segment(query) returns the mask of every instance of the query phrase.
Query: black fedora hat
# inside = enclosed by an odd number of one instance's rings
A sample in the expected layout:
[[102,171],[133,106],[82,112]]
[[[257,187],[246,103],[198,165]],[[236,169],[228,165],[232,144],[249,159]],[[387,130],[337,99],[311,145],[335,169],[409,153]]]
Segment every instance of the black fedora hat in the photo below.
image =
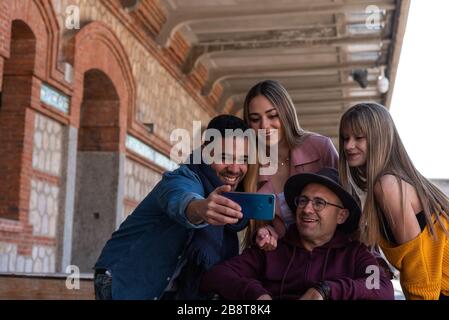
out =
[[284,193],[286,201],[292,212],[296,215],[296,206],[294,202],[295,197],[299,195],[305,186],[311,183],[318,183],[328,188],[335,193],[342,203],[344,208],[349,211],[349,215],[346,221],[342,224],[338,226],[338,231],[339,230],[345,233],[353,233],[358,227],[361,211],[359,206],[355,199],[347,192],[342,187],[340,183],[337,170],[330,168],[324,168],[316,173],[303,173],[292,176],[287,181],[284,187]]

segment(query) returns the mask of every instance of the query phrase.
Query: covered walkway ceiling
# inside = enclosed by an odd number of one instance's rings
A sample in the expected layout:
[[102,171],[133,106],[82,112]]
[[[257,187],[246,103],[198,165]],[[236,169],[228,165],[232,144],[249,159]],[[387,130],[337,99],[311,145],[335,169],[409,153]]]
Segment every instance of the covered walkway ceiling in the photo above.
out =
[[[166,20],[155,39],[161,47],[168,48],[175,35],[180,33],[189,43],[190,48],[182,64],[183,73],[189,75],[199,63],[207,68],[208,76],[202,88],[202,94],[207,96],[218,82],[223,88],[223,93],[216,106],[217,112],[229,112],[238,114],[242,107],[245,94],[252,85],[263,79],[276,79],[285,85],[294,100],[302,127],[327,135],[336,141],[339,116],[349,106],[360,101],[377,101],[388,106],[390,102],[410,1],[389,0],[225,0],[158,0],[165,12]],[[390,89],[383,95],[377,88],[377,81],[383,66],[390,81]],[[355,70],[367,71],[365,88],[355,81],[352,75]]]

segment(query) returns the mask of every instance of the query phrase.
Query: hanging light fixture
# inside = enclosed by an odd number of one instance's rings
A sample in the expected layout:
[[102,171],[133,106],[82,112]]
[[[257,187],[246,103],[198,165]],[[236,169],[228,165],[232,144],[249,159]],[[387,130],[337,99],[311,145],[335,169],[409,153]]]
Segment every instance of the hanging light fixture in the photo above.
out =
[[384,94],[384,93],[388,92],[389,88],[389,80],[385,75],[385,66],[381,66],[380,69],[380,74],[378,78],[377,84],[377,88],[380,93]]

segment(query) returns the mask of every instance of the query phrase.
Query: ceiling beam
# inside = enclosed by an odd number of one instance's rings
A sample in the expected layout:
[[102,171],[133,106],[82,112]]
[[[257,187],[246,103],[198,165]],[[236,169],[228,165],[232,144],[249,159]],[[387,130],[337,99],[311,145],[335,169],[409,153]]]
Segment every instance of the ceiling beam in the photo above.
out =
[[410,5],[410,0],[402,0],[398,9],[396,10],[396,14],[394,18],[393,37],[392,47],[390,50],[390,54],[388,58],[388,63],[387,76],[390,82],[389,89],[382,102],[389,109],[391,101],[395,83],[397,70],[398,68],[400,55],[404,38],[407,21]]
[[[298,114],[313,114],[320,113],[331,112],[335,113],[341,111],[341,112],[345,111],[347,107],[360,102],[381,102],[382,98],[382,95],[377,95],[361,97],[346,97],[338,99],[320,99],[298,100],[293,100],[293,104],[295,105]],[[234,100],[234,105],[230,113],[233,114],[237,113],[239,109],[243,108],[243,100]]]
[[210,93],[211,89],[218,83],[226,79],[233,78],[252,78],[256,77],[265,78],[275,78],[284,75],[296,75],[301,76],[312,75],[318,72],[330,72],[342,70],[362,69],[375,68],[376,66],[376,62],[371,60],[367,61],[362,61],[340,64],[303,65],[305,66],[294,65],[244,66],[240,66],[229,68],[214,69],[209,71],[209,76],[203,88],[202,94],[206,96]]
[[[345,14],[337,13],[339,14],[334,14],[334,18],[336,23],[339,27],[336,31],[337,36],[342,36],[346,35],[347,31],[346,24],[346,16]],[[341,63],[347,63],[347,55],[346,51],[342,47],[338,47],[337,50],[337,54],[338,62]],[[340,83],[346,82],[345,81],[345,72],[341,70],[339,72],[340,79]],[[343,94],[344,97],[346,95],[345,94],[348,90],[346,88],[342,88],[340,89]],[[380,43],[381,47],[380,48],[381,51],[384,48],[383,43]]]
[[[352,82],[346,82],[348,83],[334,84],[326,84],[304,85],[292,87],[293,86],[285,86],[289,93],[292,97],[296,94],[305,93],[315,93],[318,95],[322,92],[330,91],[334,91],[342,89],[361,89],[359,84]],[[222,113],[225,106],[227,101],[230,98],[236,101],[242,102],[244,99],[250,87],[245,87],[245,91],[234,93],[236,89],[230,84],[229,88],[224,90],[221,97],[219,102],[217,104],[217,110]],[[367,90],[376,88],[377,81],[369,81],[368,83]]]
[[187,7],[177,10],[169,10],[168,19],[164,25],[155,41],[160,45],[166,47],[171,36],[181,29],[182,27],[194,22],[201,21],[212,21],[215,19],[234,19],[238,18],[255,19],[259,18],[264,19],[273,18],[273,16],[293,16],[298,17],[303,16],[333,14],[340,12],[341,13],[359,11],[365,11],[366,7],[370,5],[375,5],[384,10],[390,11],[395,10],[396,6],[389,1],[381,0],[376,1],[368,0],[354,0],[343,3],[315,3],[311,4],[297,3],[292,3],[287,5],[276,2],[278,1],[264,3],[263,6],[258,3],[242,3],[237,6],[203,6]]
[[[334,80],[327,75],[323,75],[319,76],[315,76],[312,80],[309,76],[279,76],[275,79],[284,85],[283,86],[287,88],[287,90],[299,90],[318,89],[336,86],[340,85],[339,80],[336,76]],[[249,90],[251,86],[262,80],[260,75],[254,77],[238,78],[228,78],[226,82],[235,94],[243,93]]]
[[334,103],[336,104],[326,105],[308,105],[310,106],[303,105],[297,106],[296,109],[298,116],[314,115],[326,113],[333,114],[341,114],[344,110],[343,106],[342,104],[338,104]]
[[[304,19],[294,22],[289,22],[285,19],[281,19],[282,23],[275,23],[277,25],[269,26],[265,23],[254,23],[248,24],[245,20],[241,19],[231,24],[227,24],[223,23],[219,24],[212,24],[207,21],[203,23],[199,22],[195,23],[191,26],[199,42],[206,42],[212,40],[217,37],[226,38],[233,38],[237,35],[252,33],[260,34],[266,32],[287,30],[291,29],[300,30],[313,30],[318,28],[333,29],[341,27],[341,26],[335,23],[313,23],[303,22]],[[359,25],[366,22],[366,18],[368,14],[366,16],[351,20],[344,27],[352,25]],[[384,22],[384,16],[380,22]]]
[[[347,97],[336,99],[335,98],[321,99],[323,98],[304,100],[292,100],[297,109],[301,110],[301,106],[304,105],[311,106],[315,105],[330,104],[332,103],[338,105],[355,103],[362,102],[380,102],[383,96],[380,95],[372,95],[374,96],[356,97]],[[243,106],[243,101],[237,100],[235,103],[235,109],[232,110],[234,113]]]
[[186,74],[190,74],[196,65],[209,58],[220,57],[235,57],[238,53],[251,54],[256,54],[260,57],[265,51],[269,55],[274,55],[273,49],[278,51],[281,47],[284,54],[287,49],[294,50],[305,48],[340,47],[350,45],[381,44],[383,48],[387,48],[390,43],[391,39],[381,39],[378,34],[374,36],[364,36],[354,37],[348,36],[328,38],[280,39],[272,39],[264,41],[251,41],[245,40],[246,44],[239,44],[239,40],[232,44],[196,44],[191,48],[184,64],[183,69]]
[[333,103],[340,104],[347,103],[360,102],[375,101],[377,102],[381,100],[381,95],[372,95],[374,96],[350,97],[346,97],[338,99],[318,99],[300,100],[302,101],[297,100],[293,100],[295,104],[299,106],[303,104],[307,105],[317,103],[317,104],[324,103]]
[[195,34],[199,43],[204,43],[213,42],[216,38],[224,41],[235,38],[237,36],[244,36],[249,34],[260,35],[268,32],[273,33],[285,32],[291,30],[305,31],[312,30],[316,30],[317,28],[321,28],[331,30],[335,29],[337,26],[332,23],[326,23],[300,24],[297,23],[269,25],[265,23],[255,24],[253,23],[249,24],[245,21],[241,26],[235,23],[231,24],[221,25],[206,23],[204,25],[196,24],[193,26]]
[[[331,84],[325,84],[327,83],[319,84],[314,84],[310,85],[306,84],[302,84],[297,86],[288,86],[289,93],[291,91],[296,91],[300,92],[303,91],[308,92],[315,91],[317,92],[325,90],[326,91],[342,89],[361,89],[360,85],[357,83],[352,81],[350,82]],[[377,85],[377,81],[370,81],[368,82],[367,83],[367,89],[370,87],[374,87]]]
[[338,131],[339,128],[337,124],[337,126],[307,126],[302,124],[300,119],[299,123],[300,122],[301,127],[305,129],[306,130],[318,133],[331,138],[336,138],[336,141],[338,141],[339,132]]
[[301,125],[310,127],[327,126],[333,126],[338,127],[341,115],[341,113],[337,114],[323,114],[316,116],[311,117],[309,116],[298,116],[299,122],[300,120]]

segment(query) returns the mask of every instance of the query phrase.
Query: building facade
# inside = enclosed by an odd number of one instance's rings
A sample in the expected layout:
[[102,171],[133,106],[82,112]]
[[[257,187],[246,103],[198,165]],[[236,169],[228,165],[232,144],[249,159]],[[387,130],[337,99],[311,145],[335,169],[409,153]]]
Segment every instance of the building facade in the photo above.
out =
[[[213,107],[215,91],[206,97],[199,93],[198,84],[201,80],[201,69],[186,79],[177,66],[176,61],[183,53],[183,39],[166,49],[158,49],[148,32],[157,33],[165,18],[156,1],[146,1],[151,13],[146,17],[148,25],[144,26],[127,16],[121,1],[63,0],[1,0],[0,5],[0,88],[1,92],[0,127],[0,272],[52,273],[65,272],[67,265],[78,265],[82,272],[90,272],[105,242],[114,230],[158,181],[164,171],[175,168],[177,164],[170,160],[170,132],[176,128],[183,128],[191,132],[193,119],[206,123],[215,113]],[[150,122],[152,131],[147,130]]]

